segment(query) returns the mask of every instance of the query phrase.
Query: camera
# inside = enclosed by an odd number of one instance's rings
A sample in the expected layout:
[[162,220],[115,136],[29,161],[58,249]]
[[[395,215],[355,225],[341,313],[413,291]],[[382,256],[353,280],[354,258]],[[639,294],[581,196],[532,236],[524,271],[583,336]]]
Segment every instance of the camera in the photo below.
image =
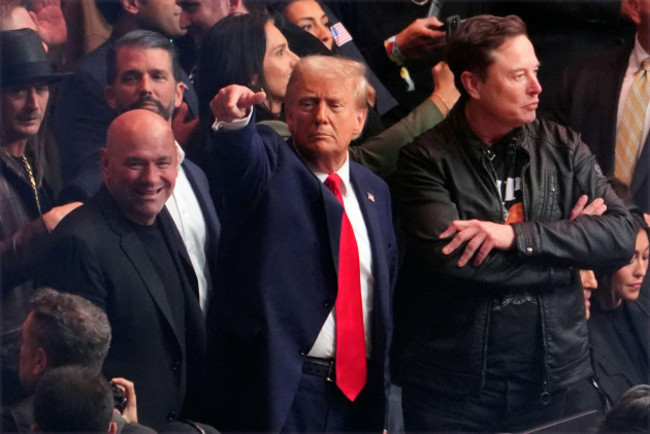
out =
[[125,408],[127,403],[127,399],[125,394],[119,387],[114,384],[110,384],[114,402],[114,408],[118,410],[121,414]]
[[445,23],[443,27],[443,28],[446,32],[446,37],[449,38],[454,31],[457,30],[458,26],[464,22],[465,20],[461,19],[459,15],[453,15],[445,19]]

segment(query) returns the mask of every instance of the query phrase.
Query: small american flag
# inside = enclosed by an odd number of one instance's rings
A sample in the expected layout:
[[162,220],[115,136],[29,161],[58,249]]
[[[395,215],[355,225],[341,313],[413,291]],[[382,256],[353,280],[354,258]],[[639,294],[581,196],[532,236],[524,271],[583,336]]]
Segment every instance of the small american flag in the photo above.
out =
[[374,203],[375,202],[375,198],[373,194],[369,192],[367,192],[367,194],[368,200],[369,200]]
[[330,28],[334,40],[337,46],[341,47],[346,43],[352,40],[351,36],[343,25],[343,24],[339,22],[335,24]]

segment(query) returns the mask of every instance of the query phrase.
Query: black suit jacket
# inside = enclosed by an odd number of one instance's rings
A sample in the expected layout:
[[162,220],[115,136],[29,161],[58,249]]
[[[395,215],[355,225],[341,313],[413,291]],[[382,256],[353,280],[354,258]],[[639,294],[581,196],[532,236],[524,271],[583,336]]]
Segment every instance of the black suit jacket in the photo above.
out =
[[[565,71],[557,98],[555,114],[559,121],[581,133],[583,141],[590,147],[605,174],[613,174],[614,170],[617,113],[619,97],[632,46],[628,46],[601,56],[588,62],[571,67]],[[650,136],[649,136],[637,163],[630,190],[635,203],[646,213],[650,212]]]
[[104,187],[90,201],[67,216],[53,232],[53,245],[49,250],[42,277],[45,283],[59,290],[79,294],[92,301],[106,311],[112,328],[111,346],[103,367],[106,378],[121,376],[134,382],[138,399],[139,422],[155,428],[180,416],[184,403],[190,400],[200,374],[204,346],[205,328],[196,293],[196,278],[181,239],[165,207],[158,217],[164,232],[168,235],[180,258],[176,266],[185,271],[180,274],[185,303],[185,324],[177,324],[173,317],[163,283],[145,249],[130,223],[120,215],[108,191]]
[[[648,382],[648,372],[644,371],[644,367],[639,365],[630,354],[637,351],[637,348],[629,348],[627,344],[619,338],[613,323],[623,319],[620,315],[613,316],[611,311],[605,311],[600,309],[597,303],[593,303],[591,311],[591,316],[588,323],[590,346],[594,371],[601,389],[607,397],[610,404],[614,404],[626,390],[636,385]],[[648,313],[643,305],[644,301],[638,301],[631,302],[625,302],[617,308],[629,318],[629,335],[638,338],[637,342],[641,347],[647,361]]]

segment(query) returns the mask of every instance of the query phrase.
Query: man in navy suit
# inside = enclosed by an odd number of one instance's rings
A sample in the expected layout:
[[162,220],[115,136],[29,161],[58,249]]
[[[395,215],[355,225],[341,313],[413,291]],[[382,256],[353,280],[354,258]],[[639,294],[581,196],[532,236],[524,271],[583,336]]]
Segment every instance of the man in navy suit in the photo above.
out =
[[[623,4],[637,26],[637,32],[633,42],[615,51],[607,53],[587,62],[572,66],[565,71],[557,97],[555,115],[562,122],[581,133],[583,141],[587,144],[596,157],[604,173],[609,175],[614,173],[616,139],[618,127],[621,121],[625,104],[635,76],[640,69],[642,61],[650,56],[650,0],[623,0]],[[629,187],[634,203],[642,209],[645,214],[650,213],[650,149],[647,132],[650,125],[650,110],[643,121],[644,127],[640,149]]]
[[[378,432],[384,427],[385,407],[389,383],[387,353],[391,335],[391,299],[397,259],[388,188],[376,175],[348,159],[348,145],[361,132],[366,116],[364,66],[351,60],[311,55],[298,62],[288,83],[285,111],[292,138],[287,143],[267,127],[254,125],[253,105],[266,97],[241,86],[229,86],[221,90],[210,104],[215,117],[217,170],[221,182],[223,235],[218,262],[220,290],[213,303],[208,318],[211,347],[207,367],[212,371],[205,398],[218,429],[226,431],[359,431]],[[359,323],[362,328],[360,357],[352,358],[355,365],[362,364],[365,372],[355,371],[355,391],[348,389],[352,368],[342,358],[349,353],[339,346],[348,339],[336,334],[346,326],[340,309],[348,305],[341,293],[351,294],[349,286],[342,282],[344,275],[355,281]],[[336,194],[326,184],[337,177],[343,180]],[[353,232],[357,247],[345,249]]]

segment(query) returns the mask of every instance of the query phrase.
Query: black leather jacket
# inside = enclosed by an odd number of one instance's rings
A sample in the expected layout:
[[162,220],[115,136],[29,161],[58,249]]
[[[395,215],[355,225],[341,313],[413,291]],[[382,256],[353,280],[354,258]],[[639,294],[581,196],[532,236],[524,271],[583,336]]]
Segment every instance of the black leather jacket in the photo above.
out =
[[[468,265],[459,269],[456,264],[463,248],[446,257],[440,250],[450,241],[437,238],[454,219],[475,219],[503,223],[507,215],[496,188],[496,177],[489,161],[490,149],[469,131],[462,103],[456,106],[447,119],[402,149],[397,170],[396,200],[406,241],[405,257],[397,288],[395,307],[395,334],[392,363],[396,382],[430,386],[438,391],[463,394],[479,392],[484,376],[491,307],[494,296],[515,289],[525,289],[539,295],[543,353],[544,390],[548,392],[562,388],[590,375],[584,300],[577,270],[581,268],[619,268],[632,256],[635,234],[633,222],[626,208],[607,184],[594,158],[577,134],[552,122],[538,120],[512,131],[506,138],[510,152],[522,149],[528,158],[521,173],[525,222],[514,224],[515,248],[509,251],[492,251],[481,266]],[[607,212],[599,217],[585,216],[569,221],[570,210],[582,194],[606,200]]]

